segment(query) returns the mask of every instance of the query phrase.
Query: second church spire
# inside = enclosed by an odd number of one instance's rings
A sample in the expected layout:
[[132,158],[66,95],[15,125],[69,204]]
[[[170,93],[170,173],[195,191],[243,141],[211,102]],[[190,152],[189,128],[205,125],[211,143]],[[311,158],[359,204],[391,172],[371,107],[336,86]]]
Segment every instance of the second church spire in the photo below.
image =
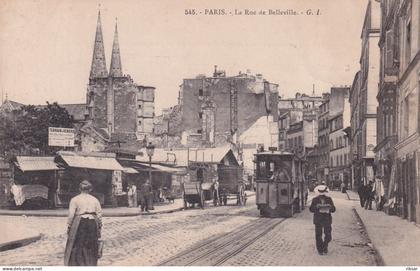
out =
[[120,53],[118,37],[117,21],[115,24],[115,29],[113,45],[112,52],[111,60],[111,64],[110,68],[109,75],[113,77],[121,77],[123,76],[122,69]]

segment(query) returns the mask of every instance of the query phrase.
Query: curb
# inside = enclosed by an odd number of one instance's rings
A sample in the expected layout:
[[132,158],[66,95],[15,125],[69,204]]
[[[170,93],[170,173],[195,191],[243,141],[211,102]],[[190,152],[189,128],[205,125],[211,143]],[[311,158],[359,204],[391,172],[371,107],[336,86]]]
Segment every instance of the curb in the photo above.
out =
[[[183,207],[179,208],[173,209],[168,210],[145,213],[138,212],[134,213],[117,213],[103,214],[102,217],[130,217],[146,215],[162,214],[166,213],[170,213],[183,210],[185,208]],[[20,216],[47,217],[67,217],[67,214],[41,213],[35,213],[15,212],[11,213],[7,212],[1,212],[0,210],[0,216]]]
[[359,199],[355,199],[350,197],[348,192],[346,190],[346,193],[348,200],[355,201],[359,201]]
[[374,245],[372,241],[369,236],[368,232],[364,223],[357,211],[354,207],[352,209],[356,217],[362,228],[364,233],[361,234],[364,235],[368,242],[369,243],[372,245],[371,248],[373,250],[375,255],[374,254],[375,261],[377,266],[385,266],[385,262],[384,262],[383,258],[380,253]]
[[41,239],[42,235],[43,234],[38,234],[38,235],[12,241],[0,244],[0,252],[4,251],[19,248],[28,245]]

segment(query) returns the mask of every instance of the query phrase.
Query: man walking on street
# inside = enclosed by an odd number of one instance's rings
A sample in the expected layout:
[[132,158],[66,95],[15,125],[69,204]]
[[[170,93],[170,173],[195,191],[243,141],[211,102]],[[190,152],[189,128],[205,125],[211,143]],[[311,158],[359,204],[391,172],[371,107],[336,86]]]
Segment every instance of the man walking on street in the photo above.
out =
[[152,192],[152,187],[151,187],[149,179],[146,179],[146,182],[142,185],[140,190],[141,202],[141,209],[142,213],[144,211],[149,212],[150,196],[151,198]]
[[[316,245],[319,255],[328,254],[328,243],[332,240],[331,233],[332,229],[331,226],[332,222],[332,218],[331,213],[335,212],[336,209],[332,200],[331,197],[327,196],[328,190],[327,186],[321,186],[321,184],[317,189],[317,191],[320,194],[313,199],[310,208],[309,207],[310,212],[314,213],[313,223],[315,224],[315,233]],[[325,236],[323,241],[322,236],[323,232]]]
[[361,207],[363,208],[366,200],[365,197],[366,197],[365,192],[365,185],[363,184],[361,184],[358,189],[358,193]]
[[368,185],[366,185],[365,192],[365,207],[366,211],[367,209],[372,210],[372,202],[374,199],[373,184],[372,180],[371,182],[370,180]]

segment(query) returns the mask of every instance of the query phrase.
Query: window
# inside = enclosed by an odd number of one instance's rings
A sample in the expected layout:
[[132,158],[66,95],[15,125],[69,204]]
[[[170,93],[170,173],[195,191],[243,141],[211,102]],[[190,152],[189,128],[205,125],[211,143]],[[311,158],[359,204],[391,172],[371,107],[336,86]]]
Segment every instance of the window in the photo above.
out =
[[140,119],[138,122],[139,125],[142,125],[142,121]]
[[267,172],[266,165],[265,161],[260,161],[258,165],[258,169],[257,167],[258,173],[258,177],[261,178],[266,178]]
[[202,132],[202,129],[198,129],[197,132],[199,134],[203,133]]
[[411,20],[409,19],[407,24],[406,27],[405,51],[405,66],[407,67],[411,59]]
[[142,105],[140,103],[138,106],[138,109],[141,109],[142,107]]
[[203,96],[203,89],[199,89],[199,96]]
[[201,112],[198,113],[200,119],[202,119],[203,115],[203,113]]

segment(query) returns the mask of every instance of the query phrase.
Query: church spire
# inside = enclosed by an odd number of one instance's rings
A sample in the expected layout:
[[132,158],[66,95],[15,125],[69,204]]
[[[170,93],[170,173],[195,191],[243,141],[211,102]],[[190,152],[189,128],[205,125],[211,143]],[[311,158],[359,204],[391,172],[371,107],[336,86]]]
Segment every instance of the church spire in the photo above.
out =
[[90,74],[90,78],[100,78],[107,77],[107,71],[105,57],[104,45],[102,31],[100,10],[99,9],[98,14],[98,15],[96,31],[94,49],[93,53],[91,69]]
[[113,46],[112,50],[111,63],[109,75],[113,77],[121,77],[123,76],[121,62],[119,45],[118,38],[117,20],[116,18]]

